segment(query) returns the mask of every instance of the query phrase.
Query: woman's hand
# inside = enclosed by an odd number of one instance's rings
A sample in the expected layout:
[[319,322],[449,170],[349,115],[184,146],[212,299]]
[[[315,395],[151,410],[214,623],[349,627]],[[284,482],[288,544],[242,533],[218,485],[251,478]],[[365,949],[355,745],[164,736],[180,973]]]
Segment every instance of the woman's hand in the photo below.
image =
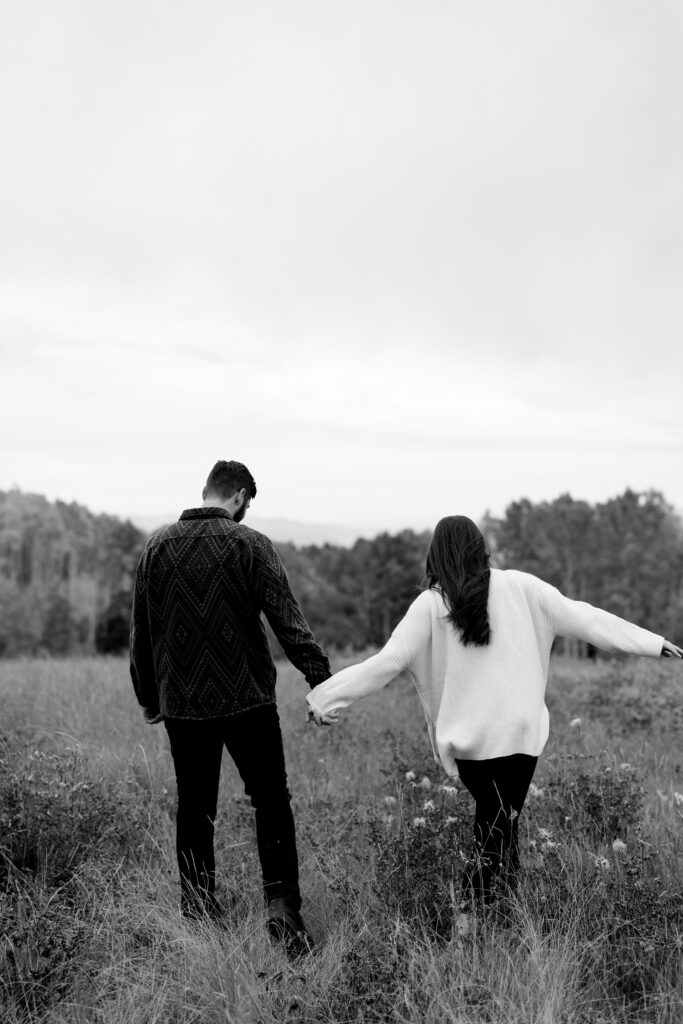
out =
[[683,649],[680,648],[666,640],[664,640],[662,646],[661,657],[672,657],[683,658]]
[[311,722],[312,721],[319,726],[330,726],[338,721],[338,711],[334,710],[328,713],[323,713],[309,706],[307,717],[307,721]]

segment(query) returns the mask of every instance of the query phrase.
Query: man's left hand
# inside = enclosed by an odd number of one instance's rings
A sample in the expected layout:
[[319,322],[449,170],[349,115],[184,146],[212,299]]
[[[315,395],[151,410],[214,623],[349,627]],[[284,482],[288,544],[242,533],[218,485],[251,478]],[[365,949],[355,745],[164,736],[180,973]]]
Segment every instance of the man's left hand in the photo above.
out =
[[157,724],[162,721],[162,716],[160,712],[149,708],[143,707],[143,716],[146,723],[152,725]]

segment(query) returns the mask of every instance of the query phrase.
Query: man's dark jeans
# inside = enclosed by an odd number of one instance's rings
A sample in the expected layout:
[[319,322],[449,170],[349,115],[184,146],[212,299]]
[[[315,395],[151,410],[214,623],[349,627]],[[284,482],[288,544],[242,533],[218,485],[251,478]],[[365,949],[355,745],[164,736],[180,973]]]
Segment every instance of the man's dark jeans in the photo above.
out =
[[456,760],[460,779],[475,799],[476,804],[474,829],[475,841],[474,856],[463,875],[463,896],[486,905],[494,900],[496,887],[501,884],[507,891],[514,888],[519,867],[518,821],[539,758],[523,754],[514,755],[484,760]]
[[265,705],[229,717],[201,720],[165,719],[176,773],[178,797],[176,846],[181,885],[181,905],[184,913],[191,915],[205,911],[211,914],[217,909],[215,894],[214,821],[216,816],[222,751],[226,747],[238,770],[255,811],[257,845],[261,864],[266,902],[284,895],[298,911],[301,903],[298,881],[298,864],[294,822],[290,804],[279,716],[275,705]]

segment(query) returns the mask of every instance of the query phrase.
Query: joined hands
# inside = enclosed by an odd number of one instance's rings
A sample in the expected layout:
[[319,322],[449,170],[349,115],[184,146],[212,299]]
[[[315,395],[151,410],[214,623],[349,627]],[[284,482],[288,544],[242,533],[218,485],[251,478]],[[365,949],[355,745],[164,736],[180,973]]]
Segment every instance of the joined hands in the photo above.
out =
[[323,713],[309,706],[307,714],[307,722],[314,722],[319,726],[330,726],[338,721],[338,711],[334,710],[327,713]]
[[152,725],[157,724],[163,720],[163,717],[159,711],[145,707],[142,708],[144,721],[148,724]]

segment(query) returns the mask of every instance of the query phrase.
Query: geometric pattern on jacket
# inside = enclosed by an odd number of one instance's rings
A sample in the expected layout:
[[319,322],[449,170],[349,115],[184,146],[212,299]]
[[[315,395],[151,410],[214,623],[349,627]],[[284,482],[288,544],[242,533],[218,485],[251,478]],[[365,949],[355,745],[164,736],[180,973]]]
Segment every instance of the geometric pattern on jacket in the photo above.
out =
[[312,688],[330,676],[329,662],[313,636],[293,593],[283,563],[268,537],[234,521],[225,510],[213,506],[185,510],[177,522],[156,532],[148,541],[137,567],[131,620],[130,671],[139,704],[171,718],[200,719],[229,716],[254,707],[275,702],[276,672],[262,617],[268,621],[290,661],[300,670]]

